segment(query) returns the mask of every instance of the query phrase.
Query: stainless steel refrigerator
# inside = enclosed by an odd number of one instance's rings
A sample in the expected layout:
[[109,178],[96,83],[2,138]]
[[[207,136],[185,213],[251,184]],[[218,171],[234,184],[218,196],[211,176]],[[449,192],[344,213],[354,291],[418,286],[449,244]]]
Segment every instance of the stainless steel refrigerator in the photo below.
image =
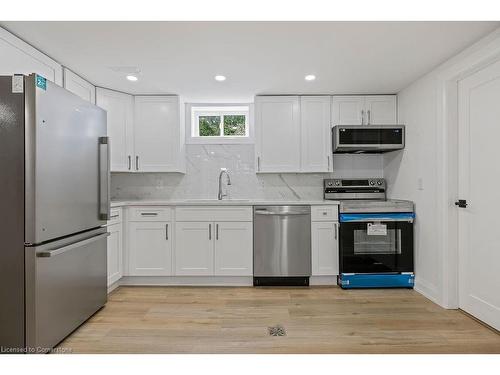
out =
[[0,76],[0,339],[0,352],[44,352],[51,349],[105,304],[107,299],[107,233],[103,226],[109,216],[109,142],[106,136],[106,112],[38,75],[32,74],[28,76]]

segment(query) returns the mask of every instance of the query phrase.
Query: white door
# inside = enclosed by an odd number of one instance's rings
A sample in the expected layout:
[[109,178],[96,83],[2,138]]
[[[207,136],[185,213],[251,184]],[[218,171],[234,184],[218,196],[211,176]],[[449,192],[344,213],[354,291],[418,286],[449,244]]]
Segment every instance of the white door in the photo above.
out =
[[214,274],[214,223],[210,222],[176,222],[175,237],[176,244],[175,247],[175,274],[188,276],[207,275],[209,276]]
[[331,170],[331,123],[330,119],[331,113],[331,96],[304,96],[300,98],[301,126],[301,170],[304,172],[327,172]]
[[178,97],[174,96],[136,96],[135,101],[134,144],[136,169],[143,172],[170,172],[179,170],[180,146],[180,130],[179,105]]
[[107,230],[110,234],[107,240],[107,264],[108,286],[112,285],[122,277],[122,223],[117,223],[108,226]]
[[215,275],[236,276],[252,276],[253,272],[253,227],[251,222],[215,222]]
[[172,275],[172,256],[171,233],[171,222],[130,222],[129,227],[129,276],[165,276]]
[[133,97],[130,95],[111,90],[100,88],[96,88],[96,104],[107,111],[107,129],[110,140],[111,162],[111,172],[126,171],[133,171],[135,166],[133,147]]
[[295,96],[265,96],[263,97],[256,97],[256,154],[257,158],[256,163],[256,168],[257,172],[300,172],[300,128],[299,97]]
[[366,114],[364,108],[365,104],[365,100],[364,96],[333,96],[332,101],[332,121],[333,125],[360,125],[366,123]]
[[498,142],[500,136],[500,60],[459,82],[459,198],[467,201],[468,207],[459,209],[459,307],[500,331],[500,231],[498,227],[500,208],[498,197],[498,188],[500,184],[500,166],[498,154]]
[[380,125],[389,124],[397,124],[397,118],[396,95],[375,95],[373,96],[365,96],[365,102],[366,124]]
[[83,99],[95,104],[95,86],[90,83],[66,68],[64,68],[64,88],[73,93],[77,95]]
[[312,274],[315,275],[331,276],[338,275],[339,271],[338,233],[338,222],[312,222],[311,228],[312,250]]

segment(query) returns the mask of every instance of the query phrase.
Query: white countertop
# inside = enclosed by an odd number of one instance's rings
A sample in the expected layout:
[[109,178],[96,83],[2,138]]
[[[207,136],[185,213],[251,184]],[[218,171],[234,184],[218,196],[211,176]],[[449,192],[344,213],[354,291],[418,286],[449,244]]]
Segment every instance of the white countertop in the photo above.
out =
[[225,200],[209,199],[202,199],[152,200],[129,199],[131,200],[113,200],[111,203],[111,207],[133,206],[219,206],[224,205],[243,206],[266,205],[337,205],[341,202],[332,200],[292,200],[294,201],[276,200],[248,199],[229,199]]

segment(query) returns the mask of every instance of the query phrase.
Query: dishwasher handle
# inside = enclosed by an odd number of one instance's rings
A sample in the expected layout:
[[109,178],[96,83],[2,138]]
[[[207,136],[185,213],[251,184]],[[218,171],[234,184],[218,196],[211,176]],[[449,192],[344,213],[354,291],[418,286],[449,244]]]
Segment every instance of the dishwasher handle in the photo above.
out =
[[310,215],[310,213],[304,212],[276,212],[260,210],[256,210],[255,213],[255,214],[259,215],[263,215],[282,216],[286,216],[305,215]]

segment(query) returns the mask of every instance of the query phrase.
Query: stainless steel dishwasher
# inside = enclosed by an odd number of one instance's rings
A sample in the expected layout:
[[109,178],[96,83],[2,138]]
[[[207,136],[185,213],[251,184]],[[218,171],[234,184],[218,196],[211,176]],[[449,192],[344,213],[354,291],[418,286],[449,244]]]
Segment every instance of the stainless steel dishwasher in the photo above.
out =
[[309,278],[311,274],[311,211],[310,206],[289,205],[291,206],[254,206],[254,285],[309,285]]

